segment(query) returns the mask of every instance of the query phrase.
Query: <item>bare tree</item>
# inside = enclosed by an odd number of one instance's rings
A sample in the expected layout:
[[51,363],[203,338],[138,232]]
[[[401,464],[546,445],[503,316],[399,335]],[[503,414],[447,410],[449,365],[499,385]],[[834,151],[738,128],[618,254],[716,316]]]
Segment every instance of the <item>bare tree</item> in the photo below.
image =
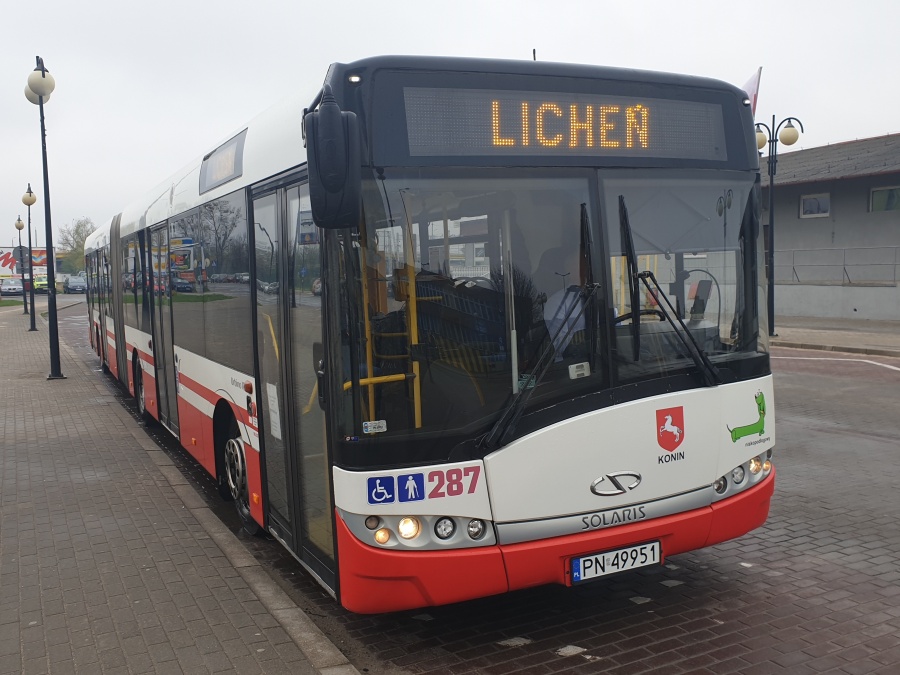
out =
[[60,229],[57,242],[58,249],[63,253],[73,253],[79,258],[83,258],[84,254],[84,245],[86,238],[97,228],[90,217],[83,217],[74,221],[69,225],[63,225]]
[[89,217],[82,217],[60,228],[55,248],[58,254],[57,260],[58,270],[62,272],[73,273],[84,267],[84,245],[86,238],[97,228]]

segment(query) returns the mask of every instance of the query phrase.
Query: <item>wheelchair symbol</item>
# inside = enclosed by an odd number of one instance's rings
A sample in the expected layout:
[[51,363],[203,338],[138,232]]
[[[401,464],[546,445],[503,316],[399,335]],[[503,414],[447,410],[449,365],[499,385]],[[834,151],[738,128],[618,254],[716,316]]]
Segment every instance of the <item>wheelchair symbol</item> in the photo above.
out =
[[[367,482],[368,496],[368,503],[375,504],[393,502],[395,498],[393,491],[393,477],[388,476],[380,478],[369,478]],[[382,480],[390,481],[390,485],[387,488],[382,485]]]

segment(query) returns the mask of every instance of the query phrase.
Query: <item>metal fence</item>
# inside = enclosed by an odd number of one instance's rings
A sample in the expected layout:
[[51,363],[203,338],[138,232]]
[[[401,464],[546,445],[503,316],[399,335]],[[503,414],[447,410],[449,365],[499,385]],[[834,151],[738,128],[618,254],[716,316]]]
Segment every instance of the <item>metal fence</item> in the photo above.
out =
[[775,282],[781,284],[853,286],[858,285],[897,286],[899,260],[898,255],[898,247],[871,247],[867,248],[803,249],[775,250]]

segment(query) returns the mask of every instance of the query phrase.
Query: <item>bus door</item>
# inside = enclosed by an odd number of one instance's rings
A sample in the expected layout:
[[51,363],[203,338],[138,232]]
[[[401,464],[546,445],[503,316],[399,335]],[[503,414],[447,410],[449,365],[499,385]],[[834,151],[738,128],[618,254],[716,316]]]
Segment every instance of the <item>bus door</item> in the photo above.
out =
[[321,343],[322,332],[319,248],[318,233],[312,221],[307,185],[290,185],[256,196],[253,203],[258,382],[258,401],[267,483],[269,527],[328,588],[335,589],[336,574],[330,463],[326,442],[325,415],[319,404],[313,344]]
[[[107,326],[115,332],[116,357],[114,362],[109,364],[111,369],[122,384],[127,388],[130,380],[130,371],[128,365],[128,356],[124,332],[124,322],[122,314],[124,303],[124,299],[122,259],[121,255],[114,255],[110,254],[107,299],[108,313]],[[110,237],[110,242],[120,242],[120,228],[121,214],[114,216],[111,224]]]
[[106,318],[109,288],[108,279],[108,272],[109,244],[98,250],[96,254],[96,293],[95,293],[98,327],[96,337],[98,341],[97,348],[101,361],[101,365],[105,367],[108,363],[108,340],[106,330],[107,322]]
[[177,435],[178,430],[177,387],[177,365],[174,353],[171,303],[172,297],[169,273],[169,242],[167,224],[151,229],[151,271],[153,303],[153,348],[157,380],[159,421]]

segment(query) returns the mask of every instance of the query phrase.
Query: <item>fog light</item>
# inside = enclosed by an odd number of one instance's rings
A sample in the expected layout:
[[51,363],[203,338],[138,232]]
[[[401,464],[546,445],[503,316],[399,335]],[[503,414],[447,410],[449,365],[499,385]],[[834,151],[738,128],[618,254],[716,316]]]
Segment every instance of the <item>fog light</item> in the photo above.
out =
[[480,539],[485,534],[485,524],[483,520],[474,519],[468,522],[467,531],[470,538],[474,540]]
[[718,494],[722,494],[726,491],[727,487],[727,480],[724,476],[717,479],[713,484],[714,489]]
[[416,537],[419,532],[419,522],[413,517],[403,517],[398,524],[398,532],[401,538],[409,540]]
[[387,528],[383,528],[376,531],[374,535],[375,541],[380,544],[385,544],[389,541],[390,537],[390,532]]
[[732,479],[735,484],[739,484],[742,483],[745,477],[745,470],[741,465],[732,470]]
[[368,529],[373,530],[377,529],[380,524],[380,518],[376,516],[368,516],[365,521],[365,525]]
[[772,465],[771,461],[767,459],[763,464],[763,470],[765,473],[769,473],[771,471]]
[[454,521],[448,517],[442,517],[435,523],[434,530],[437,537],[442,540],[450,539],[455,532],[456,526]]
[[754,475],[758,474],[762,469],[762,463],[758,457],[755,457],[750,460],[749,465],[750,472]]

